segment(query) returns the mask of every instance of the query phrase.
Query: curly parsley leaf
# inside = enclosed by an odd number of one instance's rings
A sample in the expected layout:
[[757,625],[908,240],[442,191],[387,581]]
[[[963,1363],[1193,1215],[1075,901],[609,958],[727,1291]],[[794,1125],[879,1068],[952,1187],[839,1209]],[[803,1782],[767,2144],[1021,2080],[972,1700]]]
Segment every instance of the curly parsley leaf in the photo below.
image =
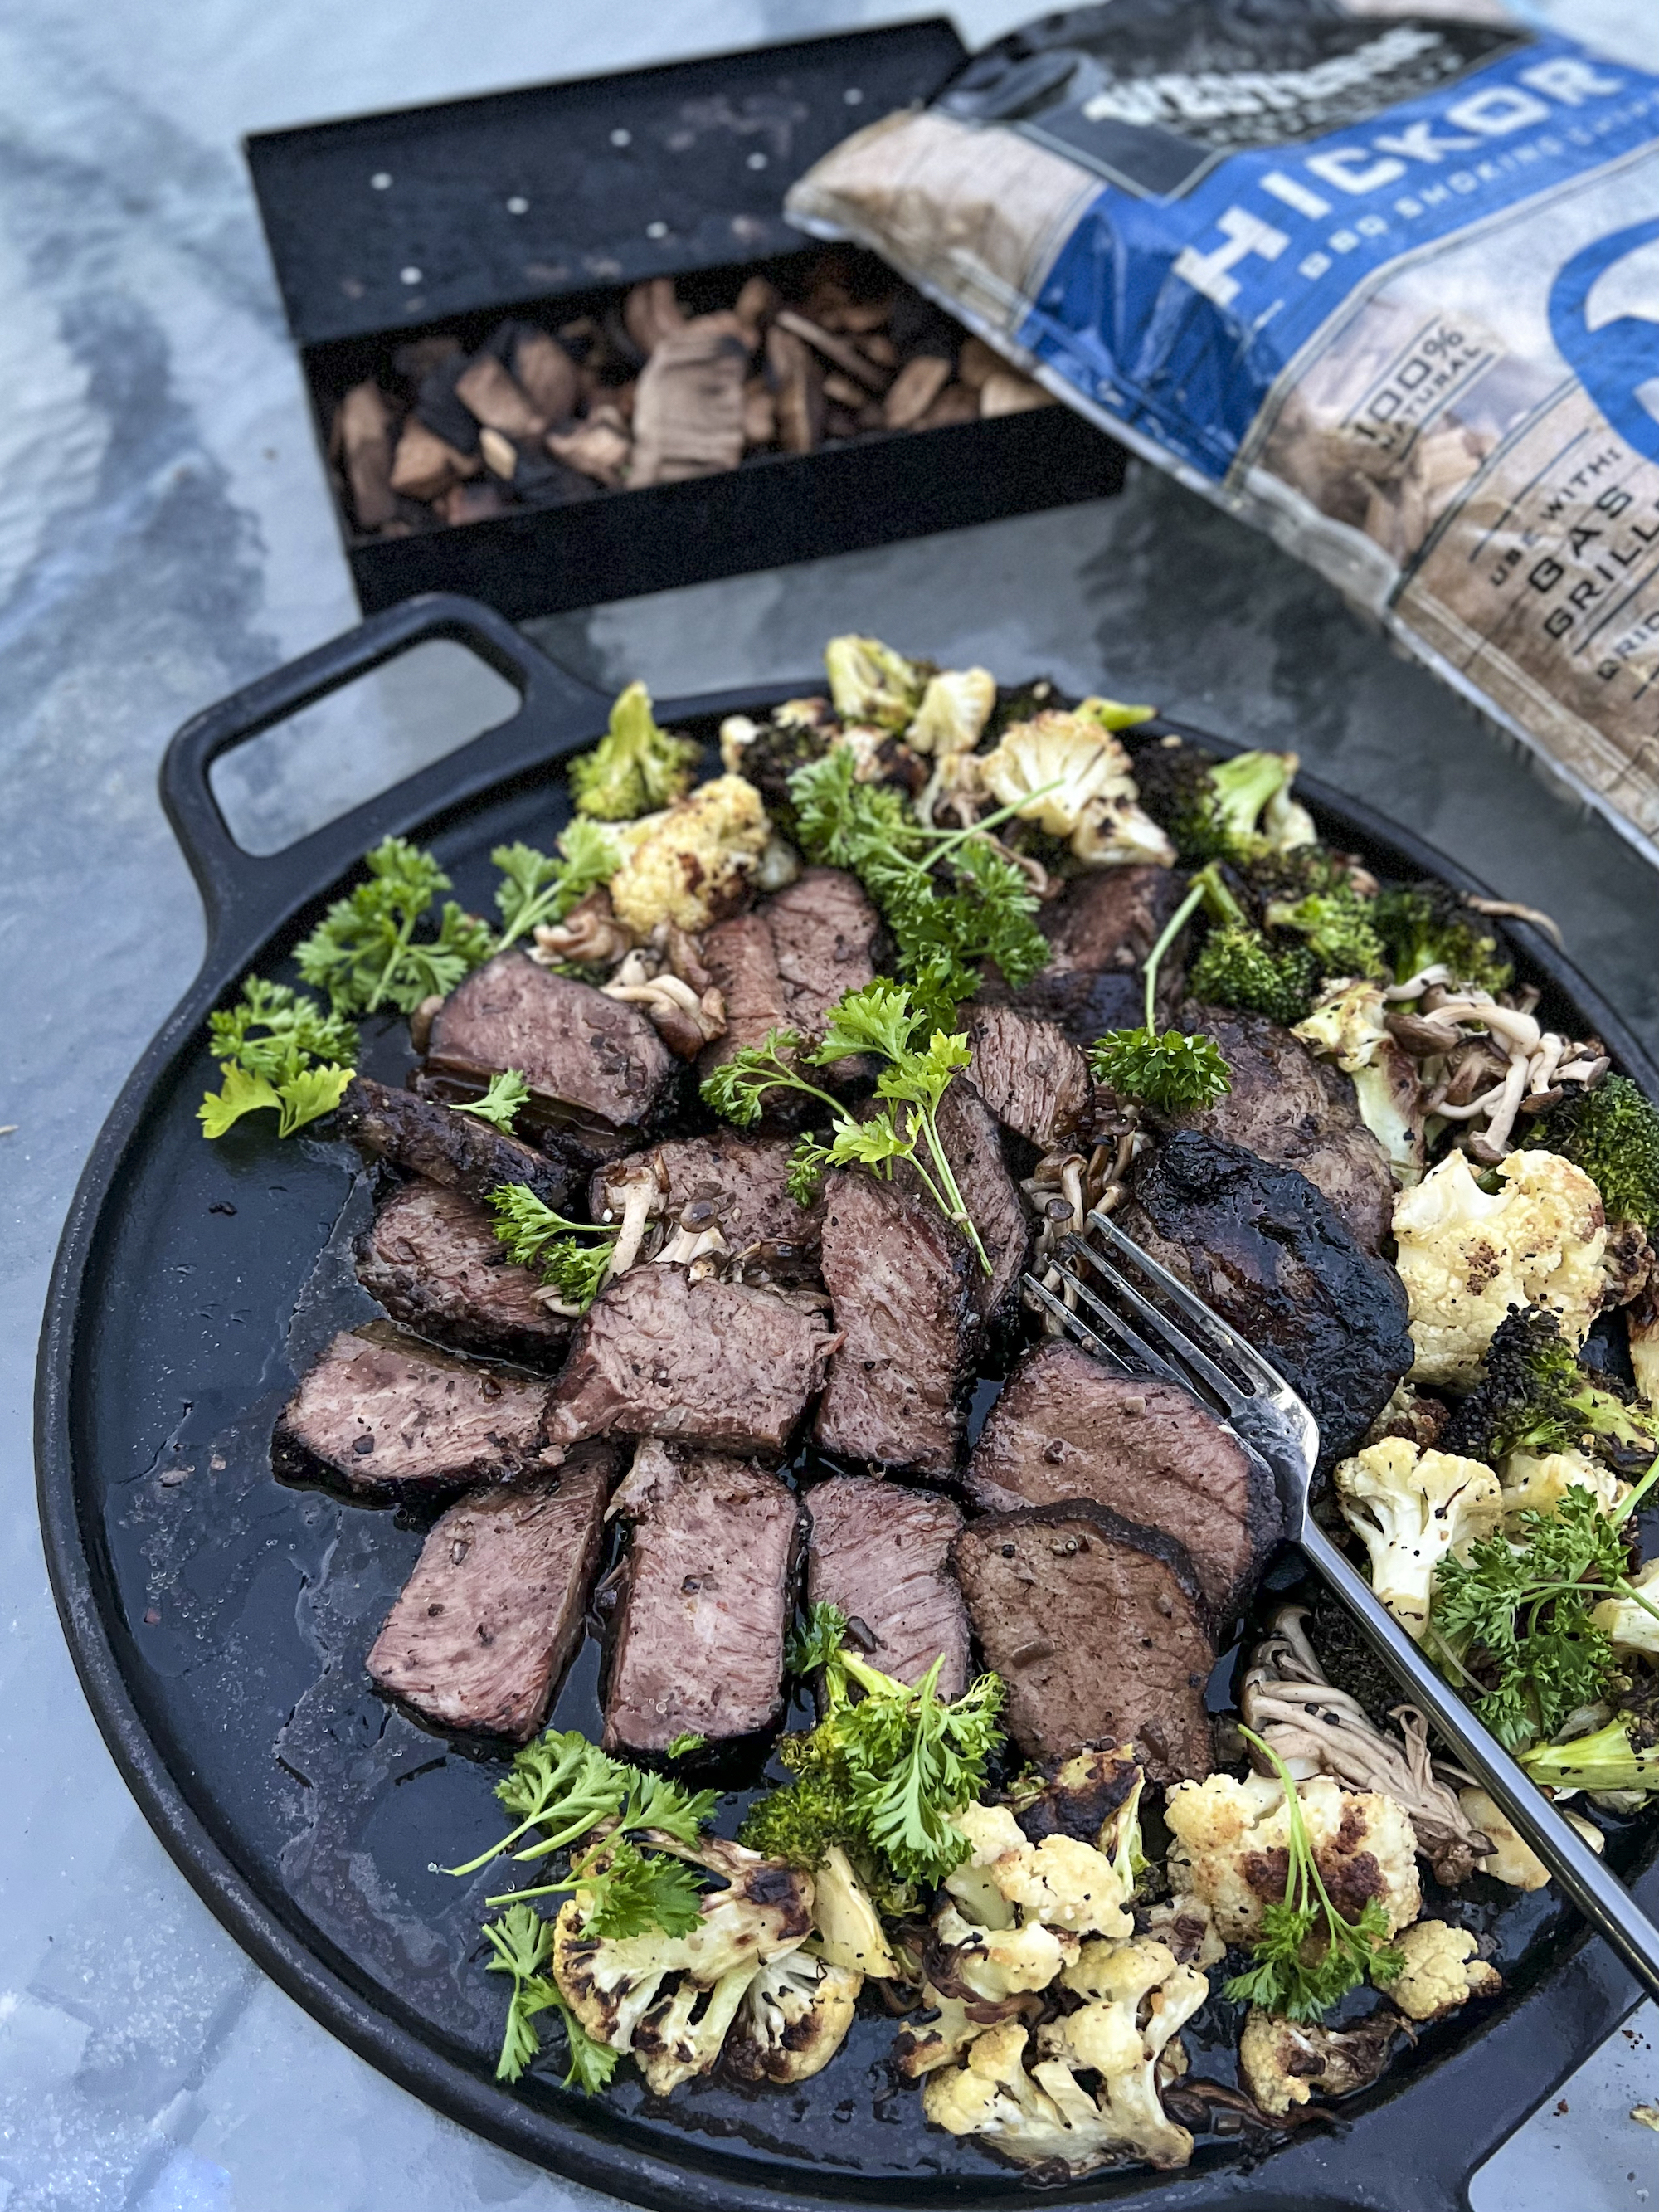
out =
[[510,1974],[514,1984],[495,2078],[515,2083],[540,2053],[542,2043],[534,2022],[540,2014],[554,2010],[562,2020],[570,2061],[563,2082],[592,2094],[608,2087],[621,2054],[588,2036],[548,1972],[553,1946],[553,1927],[526,1904],[513,1906],[496,1921],[484,1923],[483,1931],[495,1954],[487,1963],[487,1970]]
[[274,1109],[279,1115],[278,1134],[284,1138],[335,1109],[352,1078],[358,1042],[353,1026],[292,988],[249,975],[236,1006],[209,1016],[210,1047],[220,1060],[222,1088],[204,1095],[198,1114],[205,1137],[217,1139],[248,1112]]
[[568,1887],[576,1896],[585,1933],[605,1939],[621,1940],[659,1929],[672,1937],[690,1935],[700,1923],[703,1890],[697,1869],[677,1859],[643,1853],[626,1840],[618,1840],[586,1856],[574,1870]]
[[609,881],[621,866],[622,854],[614,836],[597,823],[578,816],[560,838],[560,857],[550,856],[521,842],[493,849],[490,860],[504,877],[495,897],[503,924],[496,949],[502,950],[540,926],[561,922],[589,891]]
[[1122,1096],[1140,1098],[1161,1111],[1181,1111],[1201,1108],[1231,1089],[1231,1070],[1215,1040],[1201,1033],[1188,1035],[1170,1029],[1159,1035],[1148,1026],[1110,1031],[1097,1042],[1088,1056],[1093,1079]]
[[521,1071],[507,1068],[492,1078],[483,1095],[477,1100],[453,1104],[451,1110],[468,1114],[487,1121],[504,1133],[513,1134],[513,1127],[517,1113],[531,1096],[531,1087]]
[[617,1243],[616,1231],[570,1220],[549,1207],[523,1182],[499,1185],[487,1200],[496,1217],[494,1232],[514,1261],[539,1274],[544,1283],[557,1290],[562,1301],[584,1312],[603,1286]]
[[810,1082],[799,1072],[805,1042],[798,1031],[787,1028],[769,1030],[760,1045],[742,1048],[723,1061],[701,1085],[701,1097],[712,1110],[741,1127],[752,1127],[760,1118],[767,1093],[775,1089],[792,1090],[815,1097],[836,1112],[841,1111],[840,1102]]
[[442,904],[435,937],[417,939],[416,935],[438,893],[450,887],[450,880],[433,857],[399,837],[388,837],[365,858],[369,878],[330,906],[322,921],[296,949],[295,958],[305,981],[326,990],[335,1013],[372,1013],[386,1005],[410,1013],[428,996],[446,994],[495,951],[493,936],[486,925],[450,900]]
[[673,1737],[665,1747],[665,1755],[672,1759],[687,1757],[705,1747],[708,1740],[706,1735],[694,1731],[684,1731]]

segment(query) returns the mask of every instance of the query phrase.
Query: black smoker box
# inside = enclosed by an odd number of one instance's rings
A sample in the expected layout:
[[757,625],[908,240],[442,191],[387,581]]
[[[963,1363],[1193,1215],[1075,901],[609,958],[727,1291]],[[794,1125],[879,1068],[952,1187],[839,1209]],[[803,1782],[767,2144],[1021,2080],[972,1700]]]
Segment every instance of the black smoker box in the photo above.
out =
[[[958,381],[909,428],[885,428],[880,405],[801,339],[767,340],[758,367],[776,385],[773,344],[809,359],[821,421],[827,369],[833,434],[806,451],[755,447],[720,472],[609,489],[548,458],[541,434],[476,459],[477,424],[444,385],[481,348],[511,363],[527,331],[591,331],[594,362],[611,363],[653,280],[687,316],[732,308],[757,276],[790,307],[810,307],[826,282],[860,300],[906,290],[868,256],[804,242],[781,211],[788,185],[854,128],[932,94],[967,58],[952,25],[936,19],[255,136],[245,148],[291,331],[298,346],[358,599],[368,612],[431,589],[466,592],[518,619],[1085,500],[1120,489],[1122,449],[1057,404],[951,420],[951,398],[973,400]],[[441,505],[386,495],[370,529],[355,514],[343,466],[347,393],[365,392],[370,441],[383,406],[390,453],[410,404],[475,449],[467,483],[445,483]],[[960,359],[961,331],[912,295],[894,311],[893,335],[909,343]]]

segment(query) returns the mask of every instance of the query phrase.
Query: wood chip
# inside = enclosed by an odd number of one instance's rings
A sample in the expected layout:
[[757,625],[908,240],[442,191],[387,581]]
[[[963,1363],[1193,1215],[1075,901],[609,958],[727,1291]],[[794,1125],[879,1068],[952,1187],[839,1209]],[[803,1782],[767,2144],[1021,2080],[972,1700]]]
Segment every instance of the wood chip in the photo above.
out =
[[623,322],[628,335],[641,355],[648,357],[661,341],[683,328],[686,319],[677,301],[672,280],[662,276],[632,287],[623,306]]
[[976,419],[981,412],[981,397],[959,382],[952,382],[941,392],[924,414],[908,427],[918,431],[942,428]]
[[445,521],[455,526],[492,518],[512,511],[511,497],[492,479],[484,479],[455,485],[434,503]]
[[970,336],[963,341],[957,364],[957,379],[975,390],[981,390],[988,379],[1006,369],[1006,363],[989,345],[975,336]]
[[763,276],[755,276],[745,280],[734,305],[734,313],[755,334],[752,343],[758,343],[761,332],[774,317],[783,302],[775,285]]
[[890,298],[879,302],[869,302],[847,306],[841,313],[838,326],[845,333],[860,336],[884,330],[892,312],[894,301]]
[[756,377],[745,383],[744,393],[743,434],[746,447],[770,445],[776,436],[776,415],[774,396],[763,378]]
[[522,388],[494,356],[484,354],[474,360],[455,382],[455,394],[481,424],[512,437],[540,438],[548,428],[547,417],[539,412]]
[[392,411],[377,383],[369,380],[349,389],[340,404],[336,426],[356,523],[362,532],[377,530],[396,515],[396,503],[391,479],[392,463]]
[[580,371],[571,356],[550,334],[537,332],[520,336],[514,349],[512,364],[513,376],[547,422],[562,422],[574,413],[580,386]]
[[876,366],[891,371],[898,366],[898,352],[891,338],[883,331],[859,337],[856,342],[859,350]]
[[952,377],[950,360],[921,354],[908,362],[900,372],[885,396],[884,412],[886,426],[892,429],[908,428],[919,422]]
[[1052,394],[1033,380],[1002,367],[987,379],[981,390],[979,412],[987,418],[1056,404]]
[[393,371],[417,386],[426,375],[459,356],[464,350],[459,339],[450,335],[434,335],[411,341],[396,349],[392,356]]
[[480,434],[480,451],[486,468],[495,477],[510,483],[517,471],[519,458],[518,451],[513,441],[502,433],[492,428],[485,427]]
[[823,439],[825,405],[822,373],[806,342],[782,325],[781,318],[766,334],[766,359],[769,375],[774,386],[777,441],[787,453],[813,452]]
[[744,346],[723,330],[688,326],[659,340],[638,380],[634,419],[635,444],[629,484],[646,485],[706,476],[738,466],[743,450],[744,386],[748,367]]
[[878,392],[884,391],[890,380],[850,342],[837,337],[791,308],[780,308],[775,318],[775,326],[797,336],[867,389]]
[[411,416],[404,424],[397,444],[390,476],[391,489],[398,495],[434,502],[456,484],[477,474],[482,465],[477,457],[462,454],[416,417]]
[[567,429],[548,432],[544,442],[550,455],[609,489],[621,483],[632,452],[632,441],[619,410],[602,404],[592,408],[586,417]]
[[862,387],[838,371],[832,371],[824,377],[824,390],[826,398],[856,416],[870,396]]

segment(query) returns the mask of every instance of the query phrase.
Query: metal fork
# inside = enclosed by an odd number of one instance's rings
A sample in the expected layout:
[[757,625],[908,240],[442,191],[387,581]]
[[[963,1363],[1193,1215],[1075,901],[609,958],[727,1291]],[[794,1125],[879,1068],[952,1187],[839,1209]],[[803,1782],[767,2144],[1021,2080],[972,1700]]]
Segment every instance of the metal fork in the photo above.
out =
[[[1113,1250],[1116,1261],[1075,1234],[1066,1239],[1060,1273],[1078,1303],[1075,1308],[1028,1273],[1024,1286],[1087,1351],[1124,1374],[1152,1374],[1184,1389],[1256,1451],[1274,1474],[1285,1531],[1343,1602],[1375,1650],[1591,1924],[1608,1942],[1650,1994],[1659,1997],[1659,1934],[1620,1881],[1443,1679],[1346,1556],[1311,1517],[1308,1496],[1320,1446],[1317,1426],[1309,1408],[1279,1374],[1188,1288],[1097,1210],[1087,1219]],[[1165,1303],[1157,1304],[1130,1278],[1135,1270]],[[1164,1308],[1173,1304],[1192,1326],[1184,1329]]]

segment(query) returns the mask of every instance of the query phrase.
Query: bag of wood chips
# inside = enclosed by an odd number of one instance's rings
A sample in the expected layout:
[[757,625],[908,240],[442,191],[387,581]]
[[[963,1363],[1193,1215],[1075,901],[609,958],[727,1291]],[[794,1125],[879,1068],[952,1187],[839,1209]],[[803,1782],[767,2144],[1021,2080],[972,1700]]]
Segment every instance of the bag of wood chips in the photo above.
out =
[[1329,0],[1110,0],[1038,21],[987,48],[926,109],[889,115],[842,144],[794,185],[787,210],[802,229],[864,243],[1054,393],[1189,485],[1258,524],[1382,619],[1406,647],[1549,760],[1619,828],[1659,861],[1659,77],[1493,21],[1349,14]]

